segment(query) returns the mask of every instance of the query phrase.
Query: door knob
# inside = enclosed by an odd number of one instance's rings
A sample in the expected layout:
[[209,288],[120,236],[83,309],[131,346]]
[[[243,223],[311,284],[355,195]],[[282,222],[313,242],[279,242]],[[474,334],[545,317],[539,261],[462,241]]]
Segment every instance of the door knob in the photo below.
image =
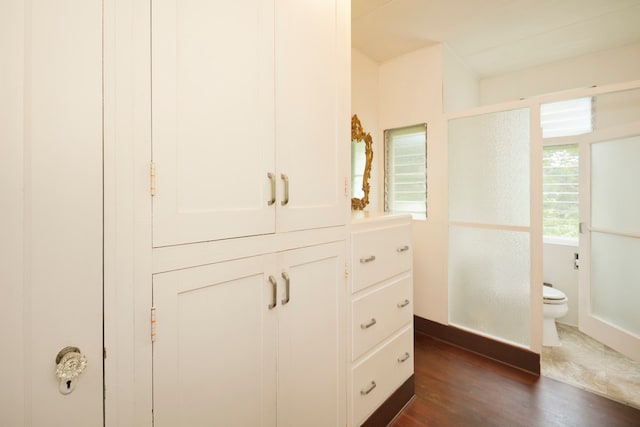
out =
[[83,355],[77,347],[65,347],[56,355],[56,375],[59,381],[59,389],[60,393],[66,395],[71,393],[75,388],[78,378],[86,368],[87,362],[86,356]]

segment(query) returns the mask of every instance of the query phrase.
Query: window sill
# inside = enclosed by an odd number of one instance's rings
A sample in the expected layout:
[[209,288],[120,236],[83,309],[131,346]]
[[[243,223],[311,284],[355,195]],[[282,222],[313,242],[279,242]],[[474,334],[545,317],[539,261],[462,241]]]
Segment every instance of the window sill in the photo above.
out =
[[543,243],[546,244],[565,246],[569,246],[578,247],[579,245],[579,239],[577,238],[553,237],[555,236],[543,236]]

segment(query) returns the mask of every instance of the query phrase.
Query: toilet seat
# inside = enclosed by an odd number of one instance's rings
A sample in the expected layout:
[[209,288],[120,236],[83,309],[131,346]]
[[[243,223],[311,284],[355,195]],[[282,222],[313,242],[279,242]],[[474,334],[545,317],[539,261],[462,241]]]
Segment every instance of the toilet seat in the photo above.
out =
[[543,286],[543,304],[565,304],[568,300],[567,296],[561,291],[557,289],[547,286]]

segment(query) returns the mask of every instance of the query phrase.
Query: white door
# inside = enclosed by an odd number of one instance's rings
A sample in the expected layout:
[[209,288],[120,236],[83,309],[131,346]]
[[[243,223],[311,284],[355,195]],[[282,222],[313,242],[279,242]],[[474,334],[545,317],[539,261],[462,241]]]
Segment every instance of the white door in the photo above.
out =
[[153,247],[272,233],[275,229],[275,189],[276,184],[274,151],[273,1],[261,0],[214,2],[191,0],[152,0],[152,154],[155,171],[155,195],[153,199]]
[[284,0],[276,2],[275,54],[276,92],[276,157],[278,186],[283,195],[278,202],[277,227],[278,231],[291,231],[344,224],[346,216],[345,207],[350,196],[348,190],[346,166],[350,148],[349,117],[349,34],[345,34],[344,29],[348,29],[348,2],[341,0],[304,2],[297,0]]
[[[0,426],[103,426],[102,255],[102,0],[29,1],[9,0],[0,2],[0,75],[0,188],[2,212],[0,226],[0,340],[2,347],[0,354]],[[66,395],[66,383],[60,384],[56,376],[56,355],[66,346],[76,346],[87,359],[86,369],[73,383],[73,391]]]
[[275,256],[271,255],[231,261],[155,275],[153,281],[153,295],[156,325],[153,347],[153,405],[154,423],[155,427],[202,426],[274,427],[276,422],[276,308],[272,306],[274,277],[268,277],[265,273],[267,266],[273,268]]
[[640,158],[640,135],[620,129],[619,136],[584,146],[581,153],[586,177],[583,181],[587,191],[581,207],[582,222],[586,225],[580,237],[580,298],[579,325],[581,330],[607,345],[640,362],[640,317],[637,312],[640,298],[640,201],[638,190],[640,183],[640,170],[637,163]]
[[[279,320],[278,339],[278,427],[325,427],[346,425],[346,398],[345,373],[346,367],[344,305],[346,297],[344,242],[340,242],[284,252],[280,254],[281,277],[284,287],[280,293],[278,313]],[[286,284],[287,278],[289,282],[289,293]]]

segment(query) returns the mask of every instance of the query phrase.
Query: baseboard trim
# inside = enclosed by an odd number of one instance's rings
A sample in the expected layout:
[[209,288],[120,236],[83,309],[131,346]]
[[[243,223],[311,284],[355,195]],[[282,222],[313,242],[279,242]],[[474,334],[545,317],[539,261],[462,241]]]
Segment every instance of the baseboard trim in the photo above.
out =
[[511,345],[482,336],[448,325],[444,325],[418,316],[414,316],[414,330],[451,344],[515,367],[539,376],[540,374],[540,355],[531,351]]
[[413,373],[410,378],[405,381],[367,420],[360,427],[374,427],[387,426],[398,414],[413,397],[415,388],[415,381]]

